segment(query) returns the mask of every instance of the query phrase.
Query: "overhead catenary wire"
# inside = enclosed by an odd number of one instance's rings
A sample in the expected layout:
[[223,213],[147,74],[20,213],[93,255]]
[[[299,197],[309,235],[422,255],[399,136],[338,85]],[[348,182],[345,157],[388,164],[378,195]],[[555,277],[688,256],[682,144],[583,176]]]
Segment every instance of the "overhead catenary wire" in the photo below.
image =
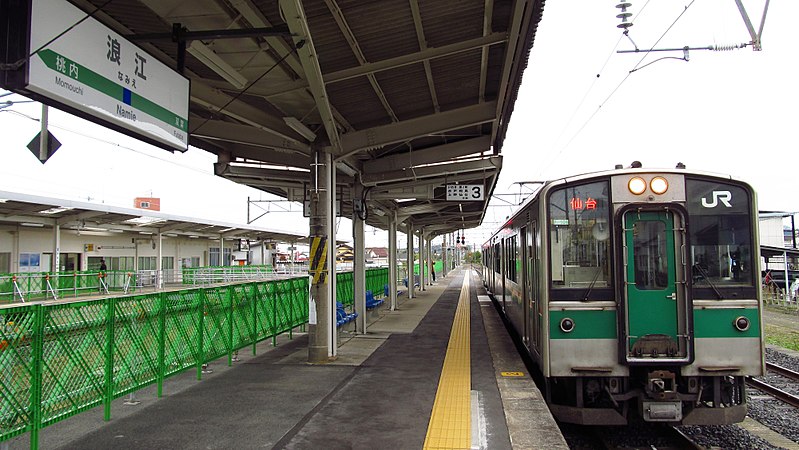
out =
[[[639,67],[649,54],[647,50],[644,55],[632,69],[628,71],[624,77],[601,103],[597,107],[563,147],[559,149],[551,159],[551,161],[555,161],[559,155],[563,153],[580,134],[599,112],[610,100],[629,78]],[[684,15],[696,0],[692,0],[680,13],[677,17],[666,29],[650,48],[650,52],[655,47]],[[544,169],[552,163],[550,162]]]

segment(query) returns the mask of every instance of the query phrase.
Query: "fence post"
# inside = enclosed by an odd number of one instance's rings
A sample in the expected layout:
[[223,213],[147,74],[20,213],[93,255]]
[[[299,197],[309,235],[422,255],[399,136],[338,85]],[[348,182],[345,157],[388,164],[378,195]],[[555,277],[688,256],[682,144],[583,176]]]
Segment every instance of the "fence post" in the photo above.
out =
[[252,347],[252,351],[254,357],[256,354],[256,346],[258,338],[258,324],[257,307],[260,296],[258,286],[256,283],[254,286],[254,293],[252,296],[252,314],[253,326]]
[[282,282],[278,282],[275,286],[273,298],[272,323],[273,327],[272,332],[272,344],[274,348],[277,344],[277,332],[278,328],[277,321],[277,301],[279,288]]
[[234,340],[233,342],[234,334],[234,328],[233,324],[234,316],[234,306],[235,302],[234,297],[234,290],[233,286],[227,286],[225,289],[228,300],[230,305],[228,313],[228,334],[229,338],[228,345],[228,366],[232,367]]
[[39,443],[39,431],[42,426],[42,415],[41,402],[42,400],[43,366],[44,317],[45,309],[44,305],[38,304],[32,307],[35,314],[33,344],[33,379],[31,385],[32,393],[30,401],[31,401],[32,421],[30,435],[30,446],[32,450],[38,449]]
[[205,300],[204,289],[198,289],[199,297],[199,315],[198,342],[197,365],[197,381],[201,380],[205,356],[203,347],[204,341],[204,326],[205,306]]
[[166,324],[166,309],[167,304],[166,299],[166,293],[162,292],[158,294],[159,321],[158,354],[157,396],[159,398],[161,398],[163,393],[163,384],[165,377],[166,364],[165,359]]
[[113,373],[114,357],[113,353],[114,335],[115,298],[106,298],[106,325],[105,378],[105,398],[103,399],[104,407],[104,421],[110,421],[111,417],[111,404],[113,397]]

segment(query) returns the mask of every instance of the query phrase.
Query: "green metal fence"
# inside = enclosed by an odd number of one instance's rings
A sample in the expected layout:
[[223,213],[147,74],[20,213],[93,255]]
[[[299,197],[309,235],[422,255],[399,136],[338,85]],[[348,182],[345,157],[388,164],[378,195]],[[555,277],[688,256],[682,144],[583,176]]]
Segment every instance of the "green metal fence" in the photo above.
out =
[[261,341],[308,322],[308,277],[290,279],[145,294],[78,302],[0,307],[0,442],[27,432],[31,432],[31,448],[38,448],[38,432],[42,428],[99,405],[104,404],[106,420],[110,419],[111,400],[155,383],[161,396],[164,378],[194,367],[200,379],[202,364],[227,354],[229,365],[234,351]]
[[96,294],[101,291],[101,278],[106,285],[102,288],[109,291],[120,292],[133,290],[136,285],[136,274],[128,271],[105,271],[101,273],[97,271],[77,271],[69,272],[49,273],[45,272],[4,274],[0,274],[0,303],[49,299],[55,298],[73,297]]
[[[389,272],[389,268],[379,268],[375,269],[365,269],[365,282],[366,290],[372,292],[376,298],[384,297],[384,285],[388,284]],[[336,278],[336,292],[337,300],[346,306],[352,305],[354,301],[354,283],[353,272],[338,272]]]
[[246,266],[216,266],[185,268],[182,269],[182,284],[189,285],[214,284],[219,283],[241,281],[262,280],[274,273],[272,265],[248,265]]

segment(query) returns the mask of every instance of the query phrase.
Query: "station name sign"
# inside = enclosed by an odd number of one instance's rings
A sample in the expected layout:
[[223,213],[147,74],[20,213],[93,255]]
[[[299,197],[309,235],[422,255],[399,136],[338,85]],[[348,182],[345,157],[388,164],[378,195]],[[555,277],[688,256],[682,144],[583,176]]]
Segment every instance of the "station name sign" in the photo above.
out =
[[65,0],[31,0],[27,2],[3,2],[0,12],[3,16],[0,30],[14,44],[2,50],[3,72],[0,76],[0,84],[5,88],[83,117],[168,150],[186,151],[188,147],[189,80],[151,55]]
[[484,185],[479,185],[448,184],[446,187],[446,201],[480,201],[484,199]]

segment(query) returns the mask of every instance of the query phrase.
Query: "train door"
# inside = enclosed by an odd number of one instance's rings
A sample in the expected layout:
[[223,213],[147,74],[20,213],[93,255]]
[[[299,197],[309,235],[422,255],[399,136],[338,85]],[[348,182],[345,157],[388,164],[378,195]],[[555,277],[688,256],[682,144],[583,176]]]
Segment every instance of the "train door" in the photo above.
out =
[[540,325],[538,289],[538,270],[536,257],[537,253],[535,238],[536,234],[536,222],[534,221],[526,228],[525,239],[525,254],[526,266],[525,270],[526,278],[526,284],[525,288],[528,308],[526,317],[528,326],[527,333],[530,338],[528,347],[536,353],[540,353]]
[[685,298],[684,291],[678,288],[685,283],[676,278],[685,271],[677,269],[678,262],[675,240],[675,214],[671,211],[629,211],[624,214],[625,290],[626,303],[625,308],[626,353],[627,361],[681,360],[687,356],[685,324],[682,318],[684,309],[680,304]]
[[529,227],[525,226],[520,229],[519,239],[520,237],[520,257],[522,266],[520,275],[521,279],[522,314],[524,326],[523,331],[523,342],[528,349],[531,348],[531,332],[530,315],[529,313],[532,299],[530,286],[531,282],[530,271],[530,266],[527,249],[529,238],[528,233]]

